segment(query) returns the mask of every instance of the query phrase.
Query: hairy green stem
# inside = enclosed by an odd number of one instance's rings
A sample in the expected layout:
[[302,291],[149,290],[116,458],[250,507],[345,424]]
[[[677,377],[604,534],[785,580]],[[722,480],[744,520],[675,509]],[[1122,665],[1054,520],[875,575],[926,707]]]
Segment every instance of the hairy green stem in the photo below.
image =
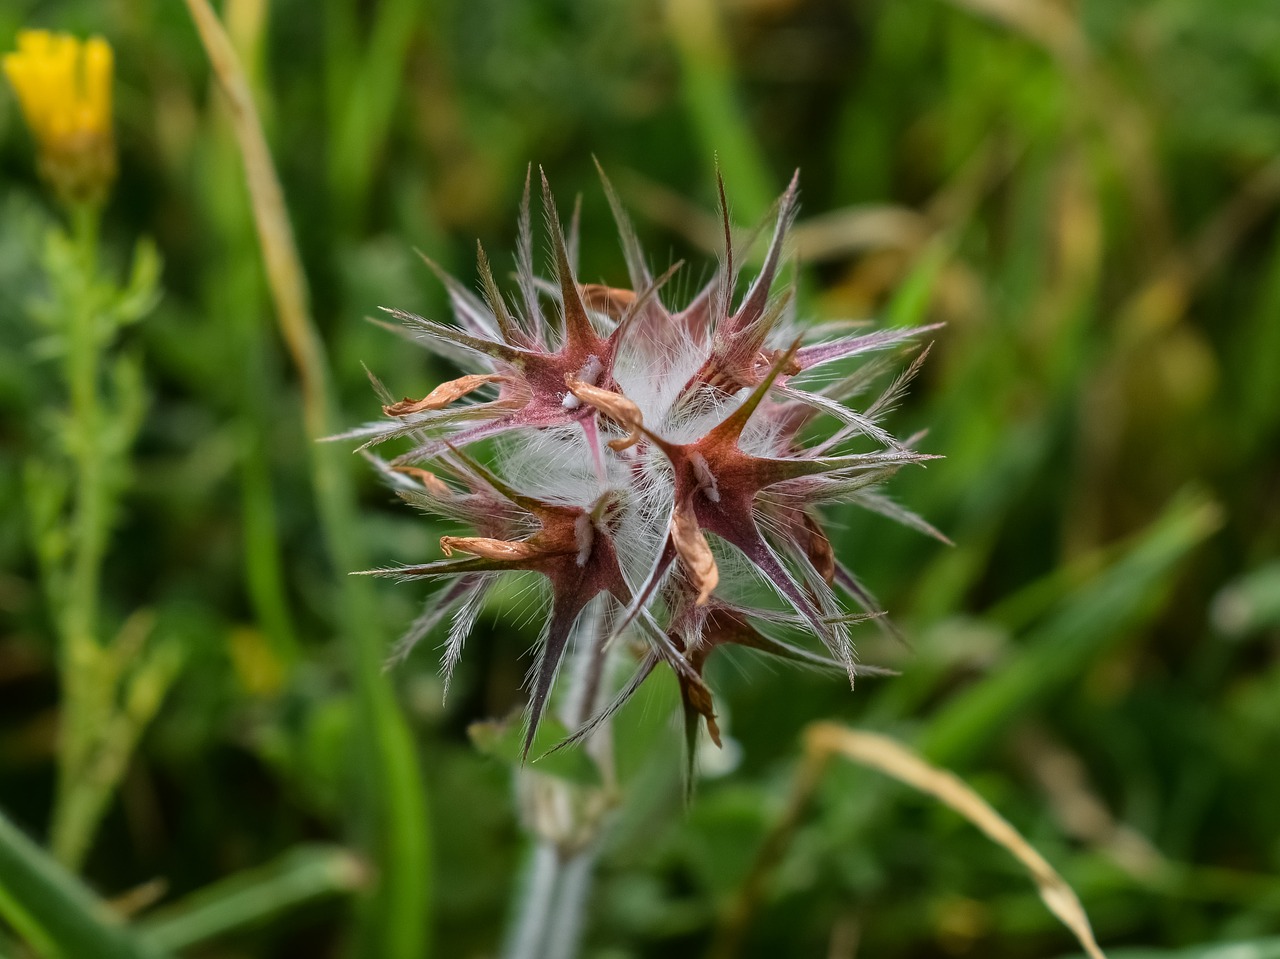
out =
[[554,842],[542,840],[535,845],[518,903],[518,911],[503,954],[504,959],[542,959],[547,925],[559,878],[560,858]]
[[[574,959],[578,954],[600,837],[606,825],[607,812],[617,797],[610,724],[606,722],[580,747],[590,754],[602,775],[597,804],[579,793],[574,785],[546,776],[544,789],[537,788],[539,774],[520,768],[516,777],[529,777],[531,788],[527,790],[525,815],[537,837],[526,878],[518,894],[514,919],[503,953],[504,959]],[[605,642],[610,633],[607,619],[597,619],[589,625],[583,623],[582,636],[595,635],[595,643],[577,654],[561,712],[566,728],[579,728],[595,714],[601,697],[604,675]],[[568,823],[556,812],[560,809],[571,810]],[[544,804],[552,810],[547,816]]]
[[573,959],[577,956],[584,927],[587,897],[590,891],[596,852],[594,845],[579,851],[562,864],[559,886],[548,926],[545,955],[546,959]]
[[100,573],[107,540],[111,492],[106,481],[113,453],[102,444],[104,429],[100,386],[104,346],[93,291],[97,262],[98,208],[83,205],[72,210],[72,237],[74,253],[74,297],[67,320],[64,374],[70,395],[69,451],[74,471],[70,570],[54,600],[58,608],[62,687],[57,789],[51,824],[51,844],[56,858],[73,870],[82,862],[111,788],[87,775],[96,741],[109,714],[112,691],[100,681],[101,651],[98,635]]

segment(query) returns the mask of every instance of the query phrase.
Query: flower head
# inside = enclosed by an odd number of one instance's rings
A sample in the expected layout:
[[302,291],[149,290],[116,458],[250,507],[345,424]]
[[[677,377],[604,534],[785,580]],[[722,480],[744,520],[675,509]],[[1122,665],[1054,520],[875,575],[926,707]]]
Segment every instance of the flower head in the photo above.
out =
[[29,29],[18,34],[18,51],[3,56],[3,69],[17,96],[23,115],[38,145],[41,171],[66,202],[101,202],[116,173],[116,161],[112,125],[112,88],[113,56],[111,46],[99,36],[83,42],[70,35]]
[[[858,360],[909,343],[927,328],[866,331],[843,324],[812,327],[796,320],[790,290],[774,291],[797,198],[796,179],[777,202],[775,227],[760,271],[741,296],[726,212],[724,259],[710,283],[681,310],[667,305],[660,292],[675,268],[655,278],[608,180],[604,185],[618,225],[630,276],[628,289],[580,284],[575,276],[576,222],[566,238],[544,177],[543,197],[556,274],[552,284],[534,274],[527,183],[516,263],[519,298],[509,303],[499,291],[483,251],[478,255],[482,297],[442,274],[458,321],[454,326],[391,309],[417,339],[473,370],[417,398],[394,402],[383,388],[385,419],[352,432],[369,446],[407,437],[411,447],[391,460],[374,459],[407,502],[472,527],[478,536],[444,536],[440,561],[376,571],[406,579],[450,578],[400,646],[404,651],[452,613],[444,657],[446,683],[491,583],[504,571],[538,573],[549,594],[547,620],[532,671],[526,754],[565,656],[572,650],[594,678],[565,717],[581,738],[616,711],[663,663],[677,674],[691,750],[701,723],[719,741],[713,698],[702,673],[710,654],[724,645],[738,645],[797,662],[840,669],[850,678],[873,670],[856,663],[849,627],[883,614],[875,600],[835,555],[820,515],[825,504],[854,503],[940,537],[933,528],[877,491],[900,468],[932,458],[895,439],[881,424],[924,357],[858,410],[846,402],[871,388],[881,365]],[[640,640],[639,662],[612,702],[604,705],[602,661],[624,632]],[[804,646],[805,635],[819,638],[821,651]],[[487,466],[471,450],[490,450]]]

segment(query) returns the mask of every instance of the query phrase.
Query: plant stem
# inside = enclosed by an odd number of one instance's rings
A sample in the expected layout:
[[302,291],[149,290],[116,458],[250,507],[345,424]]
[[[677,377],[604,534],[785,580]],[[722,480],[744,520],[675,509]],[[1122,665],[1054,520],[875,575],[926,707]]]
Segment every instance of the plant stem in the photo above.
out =
[[[515,923],[503,953],[504,959],[574,959],[578,952],[600,835],[615,786],[609,723],[604,723],[582,746],[599,766],[603,785],[597,798],[603,800],[598,809],[571,784],[544,776],[544,789],[529,789],[531,809],[525,810],[531,827],[538,837],[518,906]],[[570,729],[586,724],[598,707],[604,675],[605,641],[612,632],[610,622],[597,612],[591,620],[585,612],[579,635],[593,637],[594,641],[575,657],[570,684],[563,700],[563,718]],[[539,777],[536,773],[520,768],[517,777]],[[548,815],[540,815],[540,797],[551,810]]]
[[561,863],[559,886],[547,930],[545,959],[574,959],[578,952],[584,924],[586,901],[590,888],[596,855],[595,843],[579,851],[569,859]]
[[503,953],[504,959],[543,959],[544,953],[542,948],[559,878],[561,862],[555,844],[549,840],[540,840],[534,848],[515,925]]
[[69,449],[74,471],[74,498],[71,522],[69,576],[63,579],[53,599],[61,610],[57,623],[61,641],[61,717],[59,730],[58,781],[51,825],[51,845],[56,858],[74,871],[82,863],[111,787],[86,775],[97,740],[108,718],[114,689],[101,681],[101,649],[98,636],[100,574],[109,525],[110,497],[107,478],[114,464],[107,461],[114,453],[103,444],[102,400],[99,394],[104,344],[93,294],[97,260],[98,208],[81,206],[72,209],[72,238],[75,274],[72,280],[73,295],[67,319],[64,374],[70,394]]

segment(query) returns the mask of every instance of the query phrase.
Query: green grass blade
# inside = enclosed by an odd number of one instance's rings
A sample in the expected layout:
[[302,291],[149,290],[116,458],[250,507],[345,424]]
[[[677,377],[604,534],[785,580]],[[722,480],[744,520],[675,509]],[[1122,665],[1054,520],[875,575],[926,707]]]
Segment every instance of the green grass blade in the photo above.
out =
[[21,832],[4,814],[0,811],[0,913],[41,955],[79,959],[160,959],[165,953],[135,936],[85,885]]
[[948,235],[939,235],[926,245],[887,305],[884,316],[884,326],[889,327],[915,326],[925,322],[932,298],[943,269],[954,252],[954,242]]
[[337,581],[343,643],[358,693],[357,739],[352,744],[353,778],[357,784],[352,819],[362,841],[369,844],[379,878],[361,910],[356,953],[393,959],[422,959],[428,945],[430,878],[425,790],[408,726],[398,709],[393,689],[381,670],[385,646],[378,638],[379,611],[369,582],[345,574],[364,567],[352,469],[353,456],[320,441],[334,432],[334,400],[325,345],[309,311],[310,292],[294,238],[281,183],[237,55],[208,0],[185,0],[216,76],[230,104],[279,328],[299,374],[312,477],[322,534]]
[[404,88],[403,77],[410,49],[423,8],[417,0],[389,0],[376,6],[376,18],[367,47],[342,101],[332,104],[340,113],[330,118],[337,130],[330,153],[329,175],[331,191],[347,217],[355,217],[367,207],[367,198],[377,163],[384,150],[394,116],[396,103]]
[[343,848],[317,845],[296,848],[272,863],[235,875],[206,888],[150,917],[140,925],[141,935],[156,949],[178,950],[208,940],[226,932],[261,922],[304,903],[357,890],[367,884],[369,877],[366,865],[351,852]]
[[748,125],[734,88],[733,65],[720,20],[721,12],[711,0],[667,0],[668,26],[684,77],[682,91],[687,109],[707,155],[716,156],[730,193],[734,197],[735,211],[742,222],[755,223],[768,210],[776,191],[771,186],[773,179]]
[[1065,602],[1059,612],[1025,638],[1018,653],[996,671],[955,699],[933,716],[921,741],[922,752],[934,761],[952,764],[965,761],[1029,705],[1064,685],[1104,648],[1115,642],[1141,622],[1169,586],[1178,562],[1218,527],[1221,513],[1215,504],[1197,495],[1179,498],[1117,563],[1090,586]]

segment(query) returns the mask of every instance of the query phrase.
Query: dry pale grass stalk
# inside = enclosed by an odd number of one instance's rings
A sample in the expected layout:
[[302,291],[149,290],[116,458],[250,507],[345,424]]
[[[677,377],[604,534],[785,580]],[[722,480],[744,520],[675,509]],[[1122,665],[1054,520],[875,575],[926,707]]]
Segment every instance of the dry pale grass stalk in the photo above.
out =
[[1083,762],[1042,730],[1032,727],[1017,735],[1014,745],[1021,760],[1040,785],[1061,828],[1070,836],[1095,847],[1128,873],[1143,882],[1157,882],[1169,872],[1169,864],[1155,846],[1137,831],[1116,820],[1091,785]]
[[280,329],[298,371],[308,432],[314,440],[329,433],[325,365],[322,343],[310,317],[305,276],[299,258],[282,191],[242,64],[224,27],[206,0],[185,0],[228,106],[232,128],[241,152],[255,225]]
[[[311,440],[310,458],[317,513],[327,552],[335,569],[346,572],[363,564],[354,491],[342,460],[317,442],[331,433],[329,379],[325,347],[311,317],[307,281],[295,242],[282,189],[243,67],[229,36],[207,0],[185,0],[227,104],[230,121],[244,167],[254,220],[279,329],[298,374],[306,433]],[[377,616],[371,592],[354,579],[342,578],[340,589],[341,628],[355,681],[359,718],[354,740],[363,743],[361,775],[372,776],[361,817],[370,825],[369,840],[379,878],[377,895],[361,913],[359,951],[381,955],[422,955],[425,927],[427,825],[423,817],[424,793],[407,727],[399,714],[390,685],[382,676],[376,629]]]
[[1072,932],[1091,959],[1106,959],[1095,939],[1085,911],[1074,891],[1056,871],[1021,835],[1014,827],[972,789],[952,773],[931,765],[901,744],[883,735],[850,729],[831,723],[821,722],[809,726],[805,734],[806,753],[822,756],[838,755],[880,771],[935,798],[965,818],[1021,862],[1032,876],[1046,905]]

